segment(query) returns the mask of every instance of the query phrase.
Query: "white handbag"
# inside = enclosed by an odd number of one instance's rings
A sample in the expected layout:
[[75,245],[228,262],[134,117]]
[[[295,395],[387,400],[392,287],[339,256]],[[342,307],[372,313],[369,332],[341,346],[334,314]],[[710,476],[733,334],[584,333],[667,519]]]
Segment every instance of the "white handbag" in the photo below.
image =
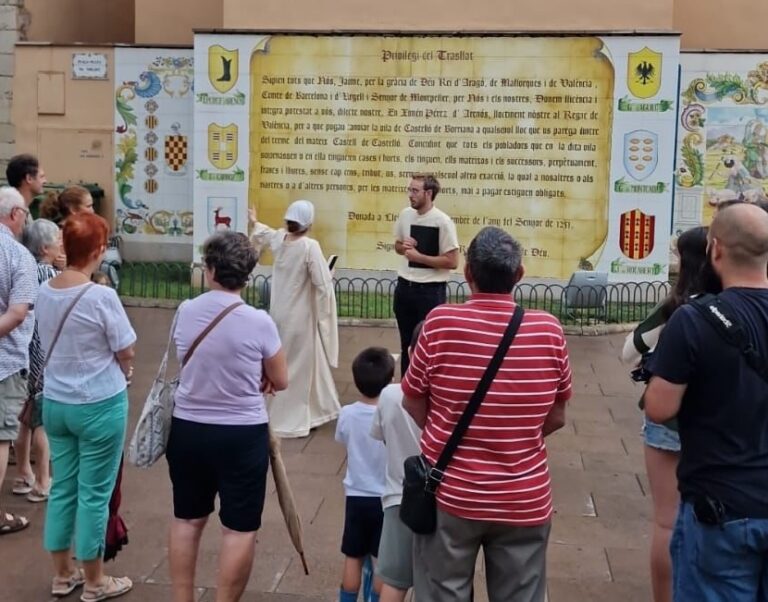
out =
[[167,375],[168,358],[178,317],[177,312],[172,324],[166,349],[156,377],[146,399],[143,409],[136,426],[128,450],[128,458],[131,463],[140,468],[147,468],[153,465],[165,452],[169,436],[174,403],[174,395],[179,383],[179,374],[169,381]]
[[183,359],[178,374],[169,381],[167,374],[168,357],[172,344],[179,312],[174,317],[166,349],[156,377],[145,401],[143,409],[136,426],[128,450],[128,458],[131,463],[140,468],[147,468],[151,466],[165,454],[170,433],[174,406],[174,396],[179,383],[181,371],[188,362],[197,347],[211,330],[230,312],[244,303],[240,300],[224,309],[198,336]]

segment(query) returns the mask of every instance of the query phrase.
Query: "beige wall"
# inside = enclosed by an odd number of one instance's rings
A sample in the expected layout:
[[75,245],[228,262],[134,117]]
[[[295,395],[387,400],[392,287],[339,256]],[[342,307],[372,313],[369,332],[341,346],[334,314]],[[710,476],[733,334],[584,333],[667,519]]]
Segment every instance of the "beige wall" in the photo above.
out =
[[132,43],[134,34],[134,0],[24,0],[24,7],[27,13],[28,25],[26,31],[28,41],[47,41],[61,43]]
[[726,4],[721,0],[674,0],[674,27],[682,32],[682,48],[687,49],[768,49],[768,36],[766,36],[766,23],[768,23],[768,0],[730,0]]
[[135,0],[135,43],[140,44],[155,44],[159,45],[176,44],[186,44],[191,45],[193,41],[193,29],[200,28],[222,28],[222,0]]
[[[97,183],[105,190],[105,204],[101,207],[104,215],[112,216],[112,179],[114,111],[114,51],[110,48],[30,46],[22,45],[16,47],[17,64],[24,67],[17,70],[14,82],[12,117],[16,127],[16,152],[30,152],[38,156],[50,182],[62,184],[79,181]],[[71,80],[72,53],[74,52],[98,52],[107,54],[110,79],[101,81]],[[63,114],[39,114],[39,111],[58,111],[57,102],[63,84]]]
[[631,3],[624,0],[525,0],[423,0],[392,0],[385,2],[349,0],[224,0],[224,28],[356,29],[375,30],[446,30],[489,29],[493,30],[566,29],[612,30],[619,29],[671,29],[673,21],[673,0],[647,0]]

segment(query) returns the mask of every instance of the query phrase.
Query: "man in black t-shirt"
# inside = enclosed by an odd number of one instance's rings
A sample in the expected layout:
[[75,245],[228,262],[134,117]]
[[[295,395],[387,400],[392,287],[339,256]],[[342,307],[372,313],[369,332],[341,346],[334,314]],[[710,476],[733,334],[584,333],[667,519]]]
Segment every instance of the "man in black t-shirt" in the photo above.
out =
[[[681,504],[671,544],[675,602],[754,602],[768,600],[768,382],[748,364],[740,348],[727,342],[713,324],[691,304],[685,304],[673,314],[666,326],[648,368],[653,375],[644,395],[647,418],[661,423],[677,415],[682,448],[678,476]],[[722,280],[724,291],[717,297],[744,331],[763,362],[768,362],[768,214],[752,204],[737,204],[718,212],[709,230],[708,253],[713,269]]]

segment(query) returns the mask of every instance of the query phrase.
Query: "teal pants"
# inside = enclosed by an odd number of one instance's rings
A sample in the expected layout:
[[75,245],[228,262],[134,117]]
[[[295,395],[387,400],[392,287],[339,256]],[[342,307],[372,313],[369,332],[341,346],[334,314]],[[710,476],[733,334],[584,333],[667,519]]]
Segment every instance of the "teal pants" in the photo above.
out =
[[69,550],[74,538],[75,556],[80,561],[95,560],[103,555],[110,500],[116,480],[127,427],[128,398],[125,390],[113,397],[96,403],[79,405],[62,403],[47,399],[43,400],[43,422],[50,444],[53,472],[53,481],[47,508],[44,532],[44,548],[50,552]]

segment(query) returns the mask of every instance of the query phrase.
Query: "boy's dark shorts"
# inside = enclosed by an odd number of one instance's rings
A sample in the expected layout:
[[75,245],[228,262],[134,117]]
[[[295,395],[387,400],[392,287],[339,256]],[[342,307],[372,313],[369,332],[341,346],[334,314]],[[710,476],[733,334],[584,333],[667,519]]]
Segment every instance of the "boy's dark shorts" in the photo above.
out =
[[370,555],[377,558],[382,528],[383,516],[383,511],[380,497],[369,497],[347,496],[346,500],[345,521],[341,550],[346,557],[360,558]]
[[214,503],[217,493],[220,499],[220,519],[223,526],[234,531],[243,532],[253,532],[260,528],[266,490],[266,482],[269,463],[269,437],[267,424],[236,426],[203,424],[179,419],[174,417],[166,453],[173,490],[174,517],[188,520],[206,517],[214,511]]

